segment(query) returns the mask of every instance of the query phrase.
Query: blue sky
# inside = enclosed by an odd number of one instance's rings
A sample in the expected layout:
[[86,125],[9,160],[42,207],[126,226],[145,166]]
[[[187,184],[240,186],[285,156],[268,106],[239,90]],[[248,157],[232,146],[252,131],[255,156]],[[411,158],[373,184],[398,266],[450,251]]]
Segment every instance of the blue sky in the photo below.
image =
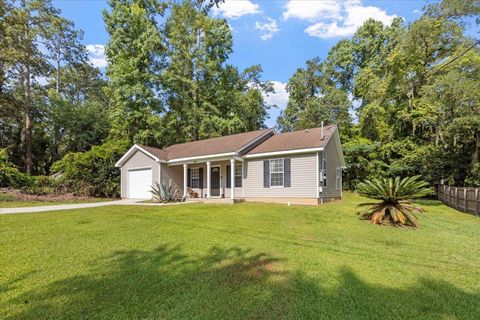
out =
[[[388,24],[396,16],[402,17],[408,22],[417,19],[427,2],[414,0],[372,1],[351,0],[341,1],[326,0],[316,1],[288,0],[278,1],[228,0],[212,12],[213,16],[226,18],[233,31],[234,51],[228,62],[242,69],[255,64],[260,64],[263,69],[263,79],[273,81],[277,93],[266,98],[269,103],[277,104],[280,108],[270,110],[270,118],[267,122],[267,126],[273,126],[281,109],[285,107],[288,97],[285,88],[285,84],[297,68],[304,66],[306,60],[318,56],[323,59],[331,47],[342,38],[350,37],[362,22],[371,17]],[[84,43],[91,53],[91,61],[95,65],[103,69],[106,64],[103,54],[103,46],[108,42],[108,35],[104,27],[102,11],[107,8],[107,3],[103,1],[73,0],[53,0],[54,6],[62,10],[62,16],[75,22],[76,27],[84,31]]]

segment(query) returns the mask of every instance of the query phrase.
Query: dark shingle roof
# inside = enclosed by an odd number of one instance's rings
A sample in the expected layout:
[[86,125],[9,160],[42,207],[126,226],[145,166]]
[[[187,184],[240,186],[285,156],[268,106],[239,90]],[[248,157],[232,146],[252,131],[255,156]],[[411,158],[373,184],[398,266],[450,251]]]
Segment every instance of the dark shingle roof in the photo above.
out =
[[157,157],[162,160],[171,160],[199,156],[227,153],[238,151],[256,139],[272,131],[272,129],[264,129],[260,130],[230,135],[191,142],[173,145],[163,149],[146,146],[140,146]]
[[[147,146],[140,146],[145,150],[162,160],[173,160],[177,159],[218,154],[229,153],[238,151],[256,139],[272,132],[271,128],[215,138],[173,145],[163,149]],[[247,152],[248,155],[272,152],[321,147],[325,146],[330,137],[336,129],[336,125],[324,126],[324,140],[321,139],[321,128],[316,128],[276,134],[272,135],[268,138]]]
[[155,156],[162,160],[167,160],[167,152],[164,150],[159,148],[142,145],[141,144],[141,148],[142,148]]
[[249,155],[269,152],[286,151],[290,150],[311,148],[320,147],[324,147],[333,133],[336,129],[336,125],[324,126],[324,140],[321,139],[321,128],[315,128],[290,132],[275,134],[265,141],[252,149],[247,154]]

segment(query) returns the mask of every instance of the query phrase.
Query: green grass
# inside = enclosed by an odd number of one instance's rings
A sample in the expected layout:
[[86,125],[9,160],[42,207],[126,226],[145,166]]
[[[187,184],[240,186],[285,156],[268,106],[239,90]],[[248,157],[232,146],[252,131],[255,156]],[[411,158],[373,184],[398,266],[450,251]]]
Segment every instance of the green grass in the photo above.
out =
[[62,204],[90,203],[95,202],[107,201],[110,199],[97,198],[93,198],[85,200],[74,199],[70,200],[56,201],[23,201],[19,200],[12,196],[7,194],[0,193],[0,208],[8,208],[25,207],[44,206]]
[[197,204],[159,207],[143,206],[113,206],[70,211],[0,216],[0,319],[480,319],[480,218],[453,210],[435,201],[421,202],[428,211],[420,217],[420,229],[386,227],[359,220],[354,206],[363,199],[356,195],[346,193],[345,200],[316,207],[258,204],[216,205]]

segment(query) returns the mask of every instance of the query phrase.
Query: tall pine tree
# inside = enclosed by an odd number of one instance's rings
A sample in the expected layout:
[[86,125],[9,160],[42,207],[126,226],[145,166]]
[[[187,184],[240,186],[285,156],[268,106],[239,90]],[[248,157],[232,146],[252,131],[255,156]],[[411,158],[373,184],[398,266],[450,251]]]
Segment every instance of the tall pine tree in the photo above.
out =
[[110,35],[109,41],[106,47],[106,54],[108,61],[107,74],[109,81],[106,90],[110,103],[112,128],[110,134],[110,139],[123,139],[130,142],[156,145],[160,143],[162,137],[161,130],[161,115],[164,110],[160,97],[162,69],[164,65],[165,55],[165,49],[161,31],[156,21],[164,12],[165,4],[155,0],[109,0],[111,11],[104,11],[104,17],[106,28]]

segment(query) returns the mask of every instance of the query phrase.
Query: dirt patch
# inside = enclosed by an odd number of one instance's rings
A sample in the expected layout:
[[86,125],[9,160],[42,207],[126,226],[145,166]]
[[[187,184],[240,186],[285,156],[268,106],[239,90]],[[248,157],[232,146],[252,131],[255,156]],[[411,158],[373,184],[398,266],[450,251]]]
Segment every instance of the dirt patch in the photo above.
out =
[[[69,193],[65,194],[56,194],[36,195],[28,194],[21,190],[17,189],[4,188],[0,188],[0,194],[5,195],[6,201],[33,201],[44,202],[67,201],[97,201],[101,198],[97,198],[88,196],[77,196],[73,194]],[[102,198],[100,199],[105,201],[109,200],[115,200],[115,198]]]

